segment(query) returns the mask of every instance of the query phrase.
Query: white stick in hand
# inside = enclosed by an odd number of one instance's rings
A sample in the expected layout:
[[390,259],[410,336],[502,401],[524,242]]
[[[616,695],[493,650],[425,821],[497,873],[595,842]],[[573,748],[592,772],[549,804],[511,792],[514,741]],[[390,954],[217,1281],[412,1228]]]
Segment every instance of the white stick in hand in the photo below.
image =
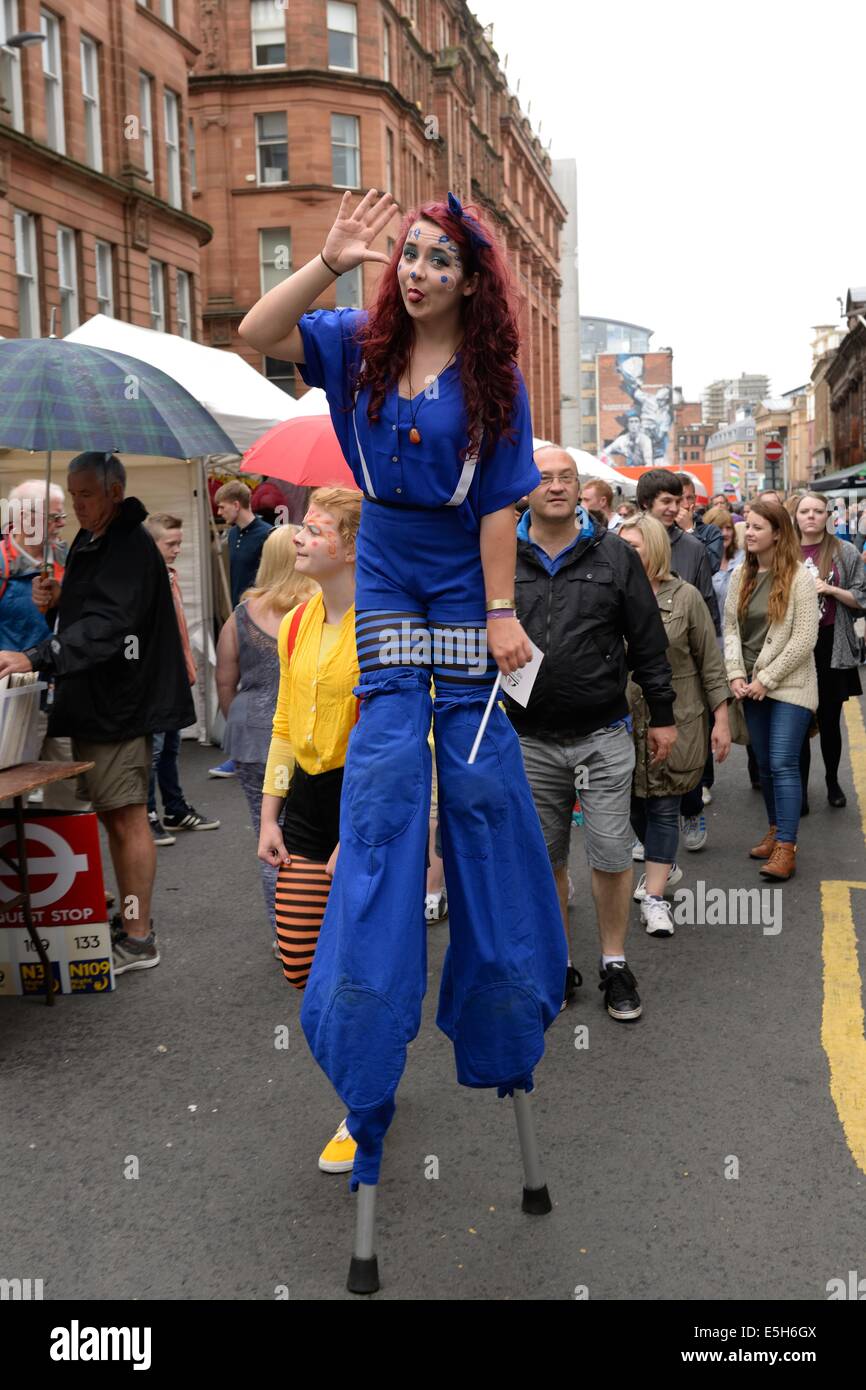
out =
[[491,714],[494,703],[502,682],[502,675],[501,670],[491,691],[482,720],[468,759],[468,764],[473,764]]

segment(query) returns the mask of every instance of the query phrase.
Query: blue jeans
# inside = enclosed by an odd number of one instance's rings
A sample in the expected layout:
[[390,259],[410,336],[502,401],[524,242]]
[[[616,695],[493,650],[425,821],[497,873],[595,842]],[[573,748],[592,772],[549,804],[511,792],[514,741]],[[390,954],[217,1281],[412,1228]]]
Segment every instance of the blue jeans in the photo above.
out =
[[679,839],[681,798],[677,796],[642,798],[633,796],[631,803],[631,823],[635,834],[644,846],[646,861],[662,864],[675,862]]
[[743,700],[743,709],[750,740],[757,761],[769,824],[777,826],[777,840],[796,845],[803,790],[799,762],[801,748],[813,716],[810,709],[766,697],[763,701]]
[[149,781],[148,812],[156,812],[156,783],[158,778],[164,813],[171,815],[180,815],[186,808],[185,798],[179,783],[178,762],[181,737],[179,730],[153,733],[153,755]]

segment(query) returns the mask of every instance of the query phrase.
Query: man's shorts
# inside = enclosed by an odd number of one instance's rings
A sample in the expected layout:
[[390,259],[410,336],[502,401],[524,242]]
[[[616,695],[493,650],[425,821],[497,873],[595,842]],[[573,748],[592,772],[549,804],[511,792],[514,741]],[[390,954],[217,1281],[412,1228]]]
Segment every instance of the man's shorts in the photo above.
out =
[[613,874],[631,868],[634,836],[629,816],[635,752],[632,736],[624,725],[599,730],[579,739],[565,741],[542,739],[527,735],[520,736],[524,765],[552,865],[556,869],[568,863],[572,811],[575,799],[579,798],[584,816],[584,829],[587,859],[590,867]]
[[90,801],[95,812],[103,812],[139,804],[147,804],[152,755],[152,734],[118,742],[107,743],[72,737],[72,751],[75,761],[92,761],[96,765],[89,771],[78,776],[76,795],[80,801]]

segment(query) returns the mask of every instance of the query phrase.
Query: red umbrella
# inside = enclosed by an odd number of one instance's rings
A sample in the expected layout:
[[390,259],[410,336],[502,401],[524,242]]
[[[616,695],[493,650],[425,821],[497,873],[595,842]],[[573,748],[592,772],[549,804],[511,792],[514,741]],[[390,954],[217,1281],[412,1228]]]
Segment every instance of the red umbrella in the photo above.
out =
[[356,489],[357,485],[344,458],[329,415],[301,415],[280,423],[269,430],[245,453],[240,470],[267,476],[276,477],[298,485],[311,487],[338,485]]

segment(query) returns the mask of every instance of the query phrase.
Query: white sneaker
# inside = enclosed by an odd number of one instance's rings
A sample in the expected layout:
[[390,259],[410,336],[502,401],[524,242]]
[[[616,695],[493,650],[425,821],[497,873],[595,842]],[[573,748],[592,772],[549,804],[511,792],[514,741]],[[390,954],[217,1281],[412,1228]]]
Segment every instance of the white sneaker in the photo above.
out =
[[[680,882],[683,876],[683,872],[676,863],[673,863],[669,869],[665,892]],[[646,897],[646,875],[644,872],[641,876],[637,886],[633,894],[634,901],[643,902]]]
[[574,901],[575,891],[573,883],[569,874],[567,874],[567,885],[568,883],[567,901],[569,904]]
[[671,937],[674,933],[671,905],[666,900],[650,897],[642,900],[640,912],[647,934],[659,937]]
[[645,852],[643,844],[636,838],[634,839],[632,850],[632,860],[639,862],[644,862],[645,858]]
[[705,816],[701,813],[698,817],[680,817],[681,829],[681,835],[684,846],[688,851],[697,851],[704,847],[707,841],[707,833]]
[[702,797],[703,805],[709,805],[713,799],[712,791],[707,787],[702,787]]

